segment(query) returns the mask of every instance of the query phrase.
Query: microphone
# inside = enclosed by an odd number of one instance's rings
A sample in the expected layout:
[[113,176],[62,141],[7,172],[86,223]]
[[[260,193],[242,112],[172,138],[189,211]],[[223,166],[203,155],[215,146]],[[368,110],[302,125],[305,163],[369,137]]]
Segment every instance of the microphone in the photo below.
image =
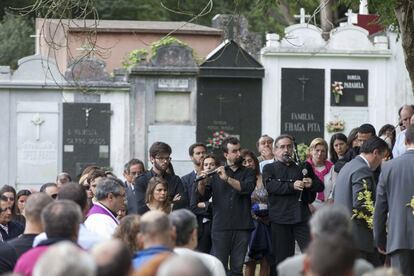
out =
[[[302,169],[303,178],[305,178],[307,176],[308,172],[309,171],[305,168]],[[300,192],[300,194],[298,200],[298,201],[302,201],[303,188]]]

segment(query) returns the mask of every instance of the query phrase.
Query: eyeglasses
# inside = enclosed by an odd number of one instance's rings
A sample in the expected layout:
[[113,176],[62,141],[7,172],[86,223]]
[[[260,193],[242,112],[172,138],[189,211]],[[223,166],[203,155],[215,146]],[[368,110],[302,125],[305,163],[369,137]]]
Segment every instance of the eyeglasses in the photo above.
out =
[[54,194],[50,195],[53,199],[56,199],[58,195],[59,194]]
[[4,200],[11,201],[15,201],[14,197],[8,197],[3,195],[2,198],[4,198]]
[[158,157],[160,156],[157,157],[156,155],[155,159],[157,160],[164,161],[168,161],[168,162],[172,160],[172,158],[168,156],[169,157]]
[[7,208],[2,209],[4,208],[0,208],[0,213],[6,212],[8,210],[12,211],[12,207],[5,207]]

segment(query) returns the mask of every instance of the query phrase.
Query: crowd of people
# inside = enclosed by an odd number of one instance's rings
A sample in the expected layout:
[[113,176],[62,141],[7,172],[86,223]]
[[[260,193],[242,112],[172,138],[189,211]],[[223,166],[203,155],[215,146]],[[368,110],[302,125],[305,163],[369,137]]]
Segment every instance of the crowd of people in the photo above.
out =
[[312,140],[306,158],[300,158],[294,137],[284,134],[274,138],[263,134],[256,143],[258,154],[243,148],[237,137],[227,137],[222,142],[223,165],[220,156],[207,153],[207,147],[201,143],[190,145],[188,154],[193,164],[192,171],[181,177],[175,174],[171,161],[172,149],[166,142],[156,142],[148,149],[151,168],[147,169],[140,159],[132,159],[124,165],[123,180],[97,166],[86,167],[77,181],[65,172],[60,173],[54,182],[43,184],[39,191],[23,189],[17,192],[12,186],[4,185],[0,190],[0,273],[12,272],[16,275],[244,275],[414,275],[414,186],[410,184],[414,176],[414,106],[405,105],[399,111],[400,125],[384,125],[378,133],[371,124],[363,124],[346,135],[342,133],[332,135],[329,143],[319,136]]

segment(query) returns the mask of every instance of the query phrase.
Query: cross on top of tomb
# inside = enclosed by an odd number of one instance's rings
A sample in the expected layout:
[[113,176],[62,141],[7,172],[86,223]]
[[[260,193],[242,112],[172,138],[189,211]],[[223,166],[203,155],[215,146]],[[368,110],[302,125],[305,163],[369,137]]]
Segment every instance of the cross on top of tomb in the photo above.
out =
[[32,35],[30,35],[31,38],[35,38],[35,54],[39,54],[40,52],[40,38],[44,37],[41,33],[39,29],[36,29],[36,34]]
[[353,14],[352,9],[348,9],[347,13],[344,14],[347,16],[347,23],[348,25],[352,25],[353,24],[354,12]]
[[295,20],[296,19],[300,19],[300,24],[306,23],[306,20],[312,17],[310,15],[305,13],[305,9],[304,8],[300,8],[300,14],[298,15],[294,15]]

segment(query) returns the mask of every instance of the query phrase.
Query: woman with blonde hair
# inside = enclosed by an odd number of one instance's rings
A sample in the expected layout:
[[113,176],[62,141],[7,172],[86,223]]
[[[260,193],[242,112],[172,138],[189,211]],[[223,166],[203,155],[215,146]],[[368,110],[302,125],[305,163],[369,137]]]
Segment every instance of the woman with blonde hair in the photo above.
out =
[[148,185],[146,192],[145,199],[146,204],[142,206],[142,207],[138,209],[138,214],[142,215],[148,211],[153,210],[159,210],[164,212],[168,214],[171,212],[172,208],[171,203],[168,198],[167,189],[167,182],[163,177],[154,176],[149,180]]
[[326,141],[322,138],[316,138],[310,143],[309,150],[309,158],[306,160],[311,166],[315,175],[324,183],[325,187],[324,191],[317,193],[317,197],[310,207],[311,210],[314,211],[323,205],[327,200],[331,191],[332,187],[331,182],[327,179],[329,179],[331,169],[333,165],[332,161],[327,160],[328,154],[328,145]]
[[131,214],[126,216],[121,219],[119,224],[113,235],[114,238],[122,241],[127,247],[132,259],[132,257],[137,251],[141,249],[141,245],[139,244],[138,235],[140,228],[140,216],[135,214]]

